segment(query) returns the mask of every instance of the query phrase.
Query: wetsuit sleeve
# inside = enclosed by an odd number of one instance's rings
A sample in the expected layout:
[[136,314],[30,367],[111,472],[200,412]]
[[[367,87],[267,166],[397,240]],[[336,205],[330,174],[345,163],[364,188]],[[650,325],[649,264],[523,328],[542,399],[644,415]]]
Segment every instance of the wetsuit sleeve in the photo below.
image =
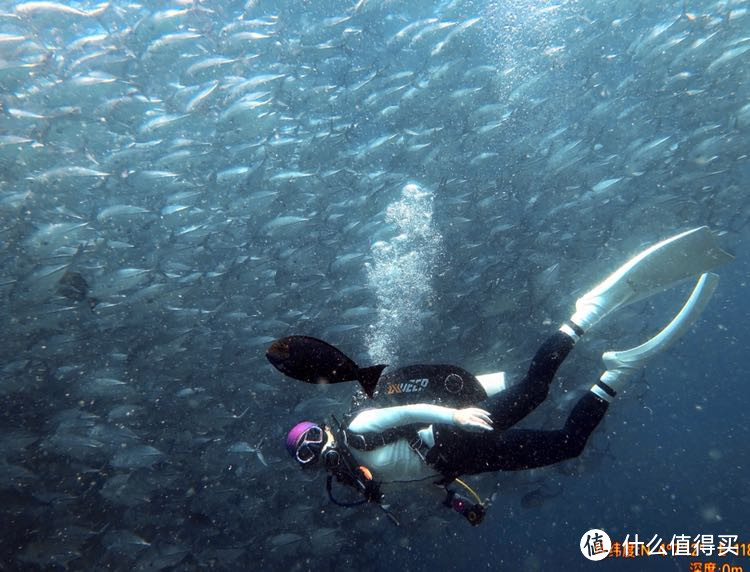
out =
[[380,432],[392,428],[415,423],[422,423],[429,424],[436,423],[454,425],[453,416],[455,409],[429,404],[412,404],[401,406],[366,410],[358,414],[351,422],[348,427],[349,430],[357,433],[374,432]]

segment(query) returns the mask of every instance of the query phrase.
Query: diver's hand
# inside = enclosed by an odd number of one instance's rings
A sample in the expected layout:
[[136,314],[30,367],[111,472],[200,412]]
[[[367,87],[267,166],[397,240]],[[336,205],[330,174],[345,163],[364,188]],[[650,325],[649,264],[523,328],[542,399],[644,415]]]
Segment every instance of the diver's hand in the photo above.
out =
[[472,407],[456,410],[453,415],[453,421],[456,426],[469,431],[491,431],[493,430],[489,413],[481,409]]

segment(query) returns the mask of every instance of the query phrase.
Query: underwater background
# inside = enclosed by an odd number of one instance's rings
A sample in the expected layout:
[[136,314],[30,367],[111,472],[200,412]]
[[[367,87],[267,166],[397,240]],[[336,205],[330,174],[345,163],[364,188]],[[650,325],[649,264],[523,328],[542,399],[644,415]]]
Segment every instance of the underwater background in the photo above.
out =
[[[629,533],[641,538],[729,534],[750,544],[750,422],[748,384],[750,199],[750,3],[746,1],[402,1],[10,2],[2,0],[0,15],[0,570],[579,570],[694,570],[691,561],[750,569],[750,546],[736,556],[656,556],[588,562],[578,547],[584,532],[597,527],[621,543]],[[374,506],[344,510],[327,501],[323,476],[302,473],[284,451],[284,435],[294,422],[347,412],[352,386],[313,387],[282,377],[264,358],[265,347],[275,338],[301,333],[325,339],[364,364],[455,363],[477,374],[501,370],[517,381],[540,342],[571,314],[576,298],[645,246],[683,230],[708,224],[737,259],[722,269],[718,292],[688,336],[652,363],[613,404],[580,458],[545,469],[468,478],[489,505],[486,521],[475,529],[450,511],[425,506],[407,491],[391,503],[402,524],[394,527]],[[672,317],[688,294],[687,285],[620,310],[587,334],[561,369],[547,401],[521,426],[559,428],[573,403],[602,373],[601,352],[630,347],[648,338]]]

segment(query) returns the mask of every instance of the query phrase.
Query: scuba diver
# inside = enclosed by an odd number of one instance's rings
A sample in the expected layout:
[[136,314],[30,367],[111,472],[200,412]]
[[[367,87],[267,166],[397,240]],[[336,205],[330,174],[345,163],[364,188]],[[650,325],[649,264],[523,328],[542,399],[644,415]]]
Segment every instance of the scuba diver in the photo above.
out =
[[[289,453],[303,469],[321,469],[327,472],[327,489],[332,502],[344,506],[375,502],[395,522],[380,492],[380,484],[425,481],[435,483],[445,506],[463,515],[472,524],[480,523],[485,513],[481,500],[459,477],[493,471],[513,471],[546,466],[579,456],[613,400],[635,372],[688,331],[710,299],[718,283],[718,275],[708,272],[734,258],[717,246],[713,233],[705,225],[668,238],[641,252],[576,301],[574,314],[540,346],[521,382],[506,387],[504,372],[476,376],[453,365],[412,365],[383,374],[384,365],[361,368],[339,350],[322,341],[304,336],[292,336],[275,341],[267,350],[267,359],[284,374],[312,384],[358,380],[363,390],[355,395],[355,406],[342,424],[332,415],[332,423],[304,421],[291,428],[285,441]],[[622,307],[660,292],[683,280],[699,275],[690,297],[672,321],[650,340],[629,350],[604,352],[605,372],[575,404],[562,429],[548,431],[512,428],[545,400],[556,372],[579,339],[604,317]],[[332,479],[356,489],[363,497],[357,502],[342,503],[332,495]],[[455,482],[465,487],[473,498],[467,498],[450,487]]]

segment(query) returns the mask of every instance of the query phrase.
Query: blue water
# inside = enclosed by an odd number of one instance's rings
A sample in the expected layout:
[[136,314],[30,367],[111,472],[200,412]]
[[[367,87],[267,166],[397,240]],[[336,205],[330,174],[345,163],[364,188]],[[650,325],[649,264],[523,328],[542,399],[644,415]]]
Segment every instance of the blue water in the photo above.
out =
[[[748,568],[747,556],[651,557],[588,563],[577,546],[586,530],[599,527],[620,543],[627,536],[732,535],[750,543],[746,366],[750,127],[750,9],[745,1],[620,2],[520,0],[392,1],[129,3],[3,2],[0,6],[0,444],[0,570],[578,570],[689,570],[692,561]],[[478,374],[501,370],[517,381],[543,338],[572,314],[575,299],[644,247],[678,232],[707,224],[736,259],[718,271],[722,282],[700,320],[678,344],[654,360],[615,401],[580,458],[534,472],[483,475],[468,480],[490,502],[486,521],[477,529],[408,491],[390,501],[403,524],[395,528],[376,508],[340,509],[327,502],[323,476],[299,472],[284,450],[283,436],[296,421],[345,413],[353,389],[347,384],[318,388],[284,379],[263,357],[271,340],[296,333],[325,338],[362,364],[454,363]],[[601,353],[642,343],[672,317],[689,290],[684,285],[617,312],[585,337],[561,369],[547,402],[522,423],[524,427],[555,428],[602,371]]]

